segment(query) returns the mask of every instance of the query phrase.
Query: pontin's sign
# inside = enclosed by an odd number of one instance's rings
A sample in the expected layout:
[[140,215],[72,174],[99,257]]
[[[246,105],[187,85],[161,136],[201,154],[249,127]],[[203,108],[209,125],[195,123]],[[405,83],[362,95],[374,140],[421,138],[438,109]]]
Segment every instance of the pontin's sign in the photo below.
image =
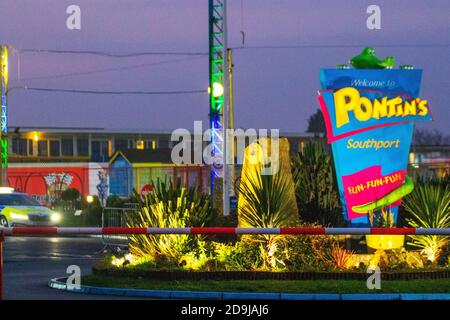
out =
[[341,200],[344,210],[344,215],[351,225],[362,226],[369,226],[369,213],[390,212],[395,223],[401,198],[412,190],[413,184],[406,174],[413,129],[413,121],[430,121],[431,117],[428,101],[418,97],[422,70],[396,70],[392,69],[376,70],[352,69],[321,69],[320,74],[322,90],[319,91],[319,103],[323,113],[326,125],[328,140],[331,144]]

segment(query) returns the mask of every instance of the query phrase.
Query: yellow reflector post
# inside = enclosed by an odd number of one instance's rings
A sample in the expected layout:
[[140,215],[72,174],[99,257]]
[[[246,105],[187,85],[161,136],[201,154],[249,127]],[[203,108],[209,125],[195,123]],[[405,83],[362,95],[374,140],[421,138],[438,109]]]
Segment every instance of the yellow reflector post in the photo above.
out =
[[403,235],[366,235],[366,238],[367,246],[373,249],[382,249],[387,250],[392,249],[396,249],[400,248],[404,246],[404,240],[405,236]]

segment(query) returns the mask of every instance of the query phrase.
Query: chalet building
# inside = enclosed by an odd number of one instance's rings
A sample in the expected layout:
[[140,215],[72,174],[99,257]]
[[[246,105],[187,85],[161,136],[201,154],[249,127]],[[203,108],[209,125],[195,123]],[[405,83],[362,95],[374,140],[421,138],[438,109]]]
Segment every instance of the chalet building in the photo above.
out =
[[417,145],[411,147],[409,163],[410,168],[409,171],[414,175],[419,175],[423,178],[428,179],[433,179],[446,177],[450,177],[450,145]]
[[[170,158],[170,151],[177,142],[171,141],[171,131],[156,131],[110,130],[102,128],[65,128],[9,127],[9,157],[8,180],[10,185],[20,191],[28,193],[41,202],[51,202],[66,188],[76,188],[84,195],[98,195],[103,203],[109,194],[116,194],[124,197],[130,195],[135,188],[138,192],[145,186],[158,178],[180,178],[183,184],[190,185],[198,182],[205,191],[209,190],[210,168],[204,164],[182,165],[174,165]],[[310,137],[291,134],[285,134],[291,144],[291,153],[298,152]],[[208,142],[203,142],[205,148]]]
[[[184,186],[200,183],[202,190],[209,191],[210,167],[204,164],[176,165],[170,159],[171,148],[178,143],[171,140],[171,131],[156,131],[110,130],[102,128],[55,128],[9,127],[9,156],[8,181],[11,186],[34,197],[41,202],[52,202],[66,188],[76,188],[84,195],[97,195],[104,204],[108,195],[115,194],[125,197],[131,194],[134,189],[138,191],[157,179],[181,179]],[[413,146],[410,155],[410,171],[415,174],[440,177],[450,174],[450,146]],[[286,137],[289,141],[291,155],[300,152],[308,141],[319,140],[327,146],[323,139],[308,134],[280,133],[280,136]],[[240,169],[238,165],[235,173],[239,176]],[[203,142],[204,149],[208,142]]]

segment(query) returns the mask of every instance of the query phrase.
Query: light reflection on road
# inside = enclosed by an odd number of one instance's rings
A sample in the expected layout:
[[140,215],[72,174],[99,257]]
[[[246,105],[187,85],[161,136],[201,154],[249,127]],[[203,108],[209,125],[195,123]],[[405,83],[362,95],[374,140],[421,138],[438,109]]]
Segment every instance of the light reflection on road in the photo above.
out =
[[73,265],[79,265],[82,275],[90,274],[92,266],[100,259],[103,246],[100,238],[80,237],[65,237],[61,238],[51,237],[7,237],[4,242],[4,299],[68,299],[72,300],[115,299],[125,299],[120,297],[88,295],[64,292],[59,290],[52,289],[47,286],[48,279],[59,277],[63,277],[67,276],[66,271],[68,266]]

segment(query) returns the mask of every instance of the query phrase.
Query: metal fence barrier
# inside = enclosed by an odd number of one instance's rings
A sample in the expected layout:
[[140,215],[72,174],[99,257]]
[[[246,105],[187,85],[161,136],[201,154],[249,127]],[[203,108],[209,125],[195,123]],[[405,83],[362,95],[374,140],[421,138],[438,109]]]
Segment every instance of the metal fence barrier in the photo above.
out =
[[[102,213],[102,227],[126,227],[127,216],[136,212],[136,208],[120,208],[104,207]],[[102,242],[106,249],[111,249],[116,251],[128,248],[129,235],[114,235],[102,234]]]

